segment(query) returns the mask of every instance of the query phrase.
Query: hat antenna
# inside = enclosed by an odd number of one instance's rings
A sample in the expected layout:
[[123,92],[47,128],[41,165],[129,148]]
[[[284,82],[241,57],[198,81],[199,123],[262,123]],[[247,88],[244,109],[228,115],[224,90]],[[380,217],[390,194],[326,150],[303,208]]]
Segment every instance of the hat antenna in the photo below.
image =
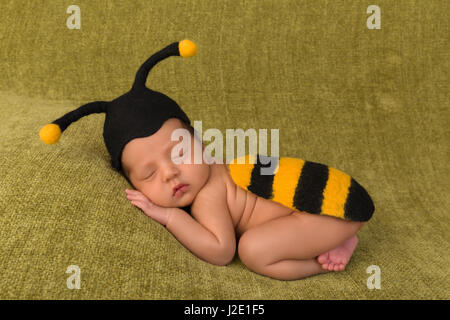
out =
[[197,50],[195,43],[191,41],[186,39],[179,42],[175,42],[165,47],[165,48],[154,54],[143,63],[137,72],[134,83],[132,89],[144,88],[149,72],[157,63],[166,58],[172,56],[192,57],[196,54]]

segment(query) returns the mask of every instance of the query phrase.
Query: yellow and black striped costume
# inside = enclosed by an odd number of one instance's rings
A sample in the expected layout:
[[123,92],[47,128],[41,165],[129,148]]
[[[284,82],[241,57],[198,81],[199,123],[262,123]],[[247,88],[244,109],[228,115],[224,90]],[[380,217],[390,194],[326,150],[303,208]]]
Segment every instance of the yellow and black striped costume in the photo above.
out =
[[295,210],[316,214],[326,215],[353,221],[369,221],[374,211],[374,205],[368,193],[359,183],[346,173],[323,164],[303,160],[298,158],[282,157],[270,157],[257,154],[256,156],[250,155],[235,159],[228,165],[232,178],[237,185],[259,196],[282,204]]

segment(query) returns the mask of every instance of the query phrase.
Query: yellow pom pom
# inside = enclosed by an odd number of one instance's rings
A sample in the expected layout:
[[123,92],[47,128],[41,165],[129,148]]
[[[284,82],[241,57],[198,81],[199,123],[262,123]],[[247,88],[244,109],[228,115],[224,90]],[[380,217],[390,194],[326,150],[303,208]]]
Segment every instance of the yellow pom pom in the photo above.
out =
[[197,51],[197,47],[194,42],[191,41],[186,39],[179,42],[179,51],[181,56],[184,57],[191,57],[195,55]]
[[42,127],[39,133],[41,139],[44,143],[48,144],[52,144],[56,143],[59,139],[61,135],[61,131],[59,126],[56,124],[49,124],[43,127]]

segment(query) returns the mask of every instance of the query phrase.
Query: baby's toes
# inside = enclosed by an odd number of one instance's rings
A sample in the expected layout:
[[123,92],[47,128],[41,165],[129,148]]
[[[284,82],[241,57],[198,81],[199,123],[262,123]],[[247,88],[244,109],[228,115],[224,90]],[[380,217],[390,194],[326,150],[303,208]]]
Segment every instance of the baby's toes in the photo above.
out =
[[329,263],[328,265],[328,269],[329,271],[333,271],[334,270],[335,264],[333,263]]
[[335,264],[334,269],[334,271],[341,271],[342,269],[341,268],[342,264]]
[[317,259],[319,263],[323,265],[324,264],[328,263],[328,252],[320,255],[319,256]]

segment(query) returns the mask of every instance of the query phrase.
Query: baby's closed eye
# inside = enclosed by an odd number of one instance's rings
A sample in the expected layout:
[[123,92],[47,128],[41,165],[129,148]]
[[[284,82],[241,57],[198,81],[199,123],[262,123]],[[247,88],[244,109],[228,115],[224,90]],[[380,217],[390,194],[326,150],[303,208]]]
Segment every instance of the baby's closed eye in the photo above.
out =
[[[150,178],[156,173],[157,169],[152,169],[151,171],[144,176],[143,180],[149,179]],[[175,158],[183,158],[185,154],[183,150],[184,149],[180,149],[179,156]]]

